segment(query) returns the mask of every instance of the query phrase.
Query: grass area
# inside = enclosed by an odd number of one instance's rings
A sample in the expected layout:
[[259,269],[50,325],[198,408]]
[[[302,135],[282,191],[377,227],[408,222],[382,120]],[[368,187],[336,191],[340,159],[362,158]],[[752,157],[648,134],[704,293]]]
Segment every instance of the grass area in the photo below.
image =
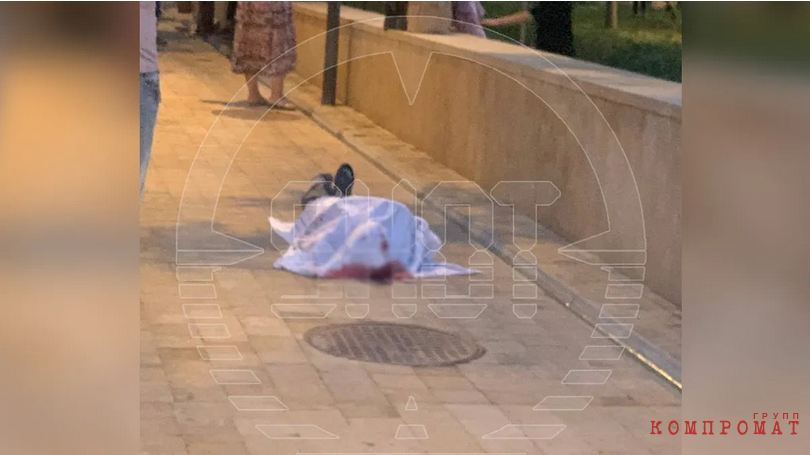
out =
[[633,17],[631,3],[619,3],[619,27],[615,29],[605,29],[605,2],[589,2],[576,5],[573,18],[574,40],[577,58],[677,82],[681,82],[682,51],[681,14],[676,11],[677,19],[672,18],[665,10],[654,10],[648,4],[646,17]]
[[[619,29],[605,29],[605,2],[576,2],[573,13],[574,44],[577,58],[617,68],[623,69],[677,82],[681,82],[682,49],[681,14],[677,11],[677,18],[673,20],[663,9],[655,10],[648,3],[646,18],[633,17],[631,2],[619,2]],[[519,11],[522,7],[523,2],[483,2],[488,17],[499,17]],[[384,2],[342,2],[346,5],[380,13],[384,12]],[[499,27],[498,32],[515,40],[520,40],[520,26]],[[491,39],[510,40],[500,35],[486,32]],[[531,43],[534,28],[530,23],[528,30],[528,37]]]

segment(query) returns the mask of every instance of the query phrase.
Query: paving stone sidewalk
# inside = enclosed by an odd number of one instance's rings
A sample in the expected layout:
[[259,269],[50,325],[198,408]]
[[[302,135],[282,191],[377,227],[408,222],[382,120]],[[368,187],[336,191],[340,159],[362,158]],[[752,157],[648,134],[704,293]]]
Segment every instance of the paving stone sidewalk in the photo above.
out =
[[[680,394],[625,354],[618,360],[580,360],[589,345],[614,346],[610,340],[591,338],[594,330],[536,287],[536,296],[514,296],[514,285],[526,285],[514,276],[512,266],[471,246],[466,233],[434,211],[425,214],[436,232],[446,232],[445,257],[453,263],[491,262],[483,276],[449,278],[444,281],[384,286],[350,282],[318,282],[271,269],[279,254],[266,219],[271,214],[291,219],[301,185],[287,186],[350,161],[361,181],[357,190],[414,204],[414,194],[299,112],[268,112],[228,102],[244,99],[243,78],[230,72],[227,60],[205,42],[185,36],[172,21],[161,22],[161,32],[170,42],[161,55],[162,98],[141,218],[141,437],[143,454],[426,453],[628,454],[680,453],[680,439],[649,435],[650,421],[677,419],[680,414]],[[361,315],[366,320],[419,324],[472,338],[488,351],[478,361],[450,367],[420,368],[344,360],[318,352],[303,339],[308,330],[321,325],[351,322]],[[263,254],[215,269],[177,265],[177,242],[199,234],[201,248],[211,228],[265,250]],[[572,370],[612,371],[604,384],[562,384]],[[593,397],[582,411],[565,411],[546,397]],[[478,318],[459,318],[473,305],[486,305]],[[416,308],[416,313],[407,320],[393,312]],[[410,397],[418,404],[415,411],[405,410]],[[558,432],[554,439],[532,439]]]

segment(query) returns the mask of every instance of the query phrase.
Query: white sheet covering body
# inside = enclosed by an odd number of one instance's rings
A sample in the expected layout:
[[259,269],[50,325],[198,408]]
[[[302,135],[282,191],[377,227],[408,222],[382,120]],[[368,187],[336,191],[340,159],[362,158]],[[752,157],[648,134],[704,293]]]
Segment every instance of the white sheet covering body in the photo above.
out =
[[386,280],[392,278],[415,278],[471,274],[477,271],[452,264],[436,263],[433,257],[442,245],[437,235],[433,233],[425,220],[414,215],[405,205],[389,199],[360,196],[351,196],[346,198],[324,197],[310,203],[302,212],[295,222],[287,222],[271,217],[269,219],[272,229],[289,244],[287,251],[274,263],[274,267],[307,276],[323,278],[366,278]]

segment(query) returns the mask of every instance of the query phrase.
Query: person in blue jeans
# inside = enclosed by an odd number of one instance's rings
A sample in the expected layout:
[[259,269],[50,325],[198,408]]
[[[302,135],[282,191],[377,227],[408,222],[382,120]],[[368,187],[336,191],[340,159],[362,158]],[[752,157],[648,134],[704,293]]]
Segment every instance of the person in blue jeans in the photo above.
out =
[[142,196],[150,159],[158,106],[160,102],[160,89],[157,56],[157,29],[156,2],[150,2],[140,1],[140,8],[140,195]]

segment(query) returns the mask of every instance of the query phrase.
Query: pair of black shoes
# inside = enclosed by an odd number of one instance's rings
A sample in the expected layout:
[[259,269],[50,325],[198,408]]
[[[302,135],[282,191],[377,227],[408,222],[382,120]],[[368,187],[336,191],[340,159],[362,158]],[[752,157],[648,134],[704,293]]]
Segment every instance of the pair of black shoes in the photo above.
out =
[[302,199],[302,204],[305,205],[321,197],[345,197],[351,195],[352,188],[354,181],[354,172],[350,164],[344,163],[337,170],[334,177],[326,172],[315,177],[313,184],[305,194]]

